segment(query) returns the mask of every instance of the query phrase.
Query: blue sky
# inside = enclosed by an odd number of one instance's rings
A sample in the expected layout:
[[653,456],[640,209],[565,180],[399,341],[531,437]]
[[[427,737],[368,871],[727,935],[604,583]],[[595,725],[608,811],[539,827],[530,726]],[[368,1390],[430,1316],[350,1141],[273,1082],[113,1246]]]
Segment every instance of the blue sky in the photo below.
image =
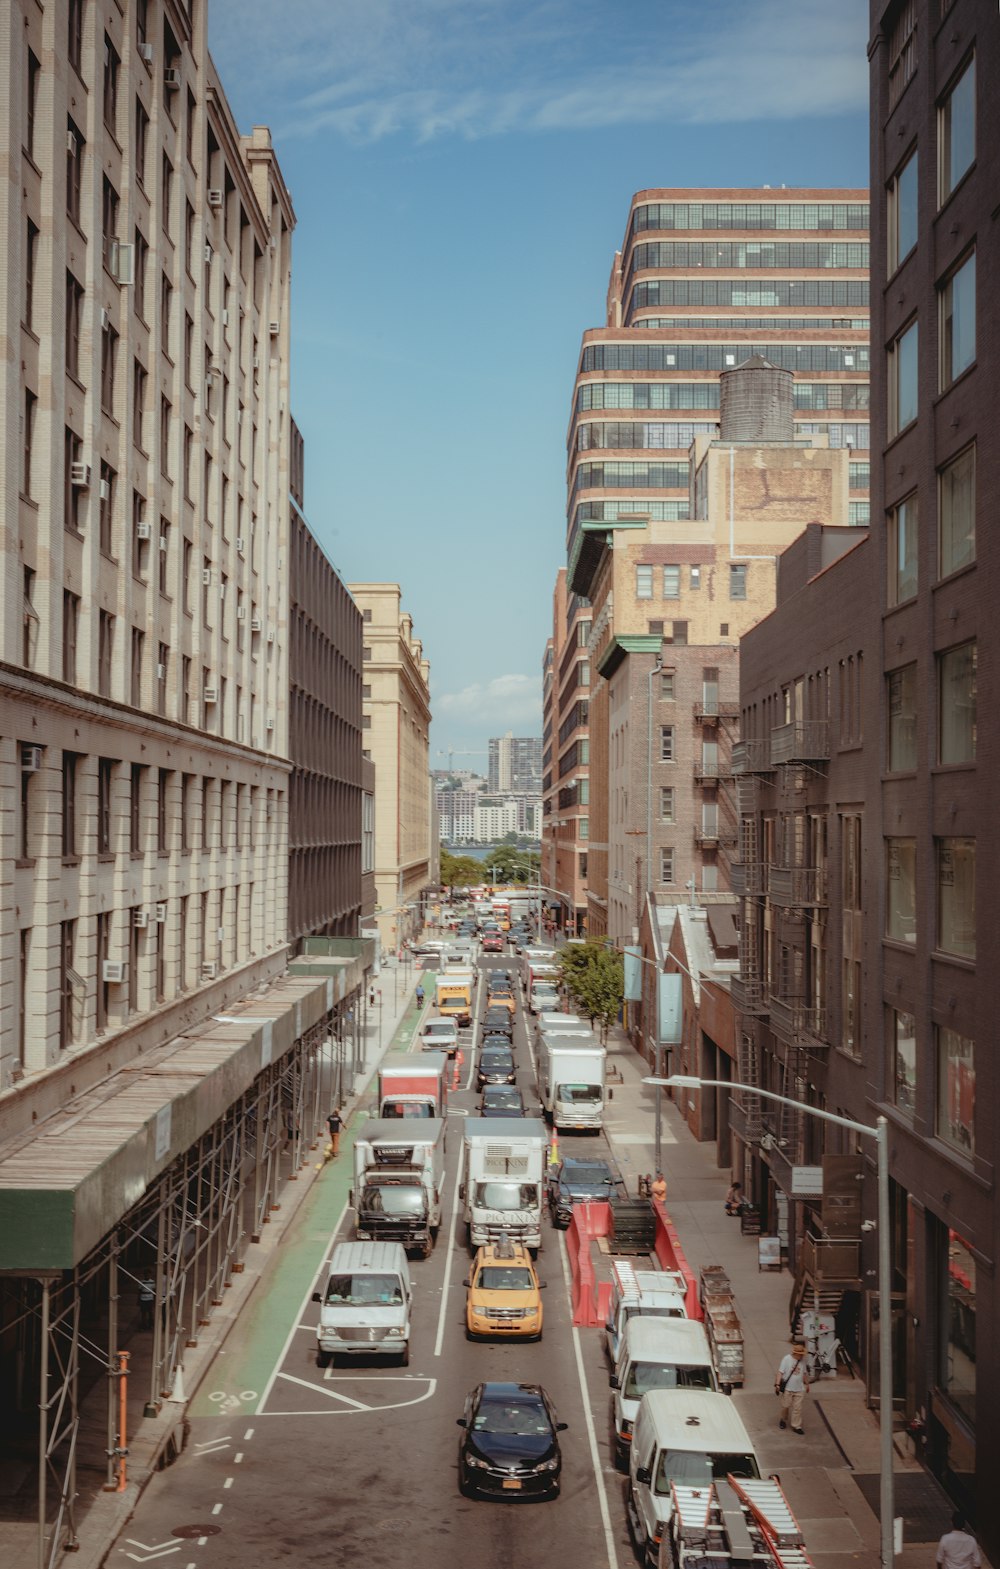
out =
[[398,580],[432,666],[433,749],[482,752],[490,734],[541,734],[540,673],[556,571],[565,559],[565,441],[581,333],[603,323],[607,282],[634,190],[659,186],[867,186],[867,0],[447,0],[208,0],[211,49],[241,130],[268,124],[298,216],[293,249],[292,409],[306,440],[306,509],[310,525],[345,580]]

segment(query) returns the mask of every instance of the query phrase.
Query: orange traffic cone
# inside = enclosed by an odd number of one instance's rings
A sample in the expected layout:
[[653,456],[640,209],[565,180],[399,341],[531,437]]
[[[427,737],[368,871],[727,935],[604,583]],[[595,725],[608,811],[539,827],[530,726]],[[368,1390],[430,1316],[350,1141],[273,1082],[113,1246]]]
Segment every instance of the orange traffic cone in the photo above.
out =
[[559,1154],[558,1133],[554,1126],[549,1149],[549,1164],[554,1165],[558,1164],[560,1158]]

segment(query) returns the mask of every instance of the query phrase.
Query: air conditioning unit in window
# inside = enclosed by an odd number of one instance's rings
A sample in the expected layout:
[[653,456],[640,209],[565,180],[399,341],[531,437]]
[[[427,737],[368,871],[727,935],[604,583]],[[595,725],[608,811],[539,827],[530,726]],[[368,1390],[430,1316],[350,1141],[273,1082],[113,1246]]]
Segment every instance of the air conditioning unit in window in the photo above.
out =
[[269,324],[269,335],[276,338],[279,334],[280,328],[280,322],[276,320],[272,320]]
[[210,188],[207,193],[208,206],[213,209],[218,209],[222,208],[224,201],[224,194],[222,189],[218,188]]
[[134,245],[130,243],[124,243],[113,240],[111,252],[111,272],[118,284],[123,286],[134,284]]
[[143,909],[137,909],[133,911],[133,926],[139,929],[145,929],[148,924],[148,912]]
[[202,575],[202,584],[207,587],[211,585],[212,578],[211,569],[209,568],[204,568]]
[[181,73],[179,69],[175,68],[169,68],[164,71],[164,86],[166,90],[171,92],[179,89],[182,84]]
[[245,545],[245,541],[243,537],[236,537],[235,546],[237,552],[240,556],[244,556]]
[[74,488],[88,489],[91,481],[91,466],[83,461],[73,461],[70,466],[70,483]]
[[141,541],[148,541],[151,537],[151,524],[147,521],[137,521],[135,530],[136,538]]
[[258,370],[260,367],[260,357],[257,353],[253,355],[252,365],[254,370]]
[[164,924],[167,920],[167,903],[157,903],[155,906],[155,920],[157,924]]
[[216,687],[205,687],[203,691],[203,702],[210,705],[218,702],[218,692]]
[[109,984],[122,984],[127,980],[128,966],[126,962],[104,960],[102,966],[102,981]]
[[269,716],[266,721],[266,730],[269,732],[273,732],[275,728],[275,721],[273,717]]
[[211,245],[206,243],[204,247],[204,260],[206,264],[211,264],[213,257],[213,251]]
[[21,745],[21,773],[33,773],[41,770],[43,758],[43,747],[34,745]]
[[246,607],[243,605],[238,605],[236,613],[238,620],[242,621],[246,619]]
[[162,682],[166,680],[166,665],[163,663],[157,663],[156,670],[156,677],[157,681]]
[[79,147],[78,139],[72,131],[67,132],[67,151],[70,156],[75,158],[77,156]]
[[168,553],[168,541],[166,536],[161,535],[159,539],[159,551],[162,553]]
[[216,961],[204,962],[201,968],[202,978],[208,980],[215,979],[218,971],[218,967]]
[[221,314],[222,324],[224,328],[228,327],[229,321],[229,310],[224,308]]
[[99,488],[99,492],[101,501],[110,501],[111,497],[111,484],[109,480],[101,478]]
[[111,318],[110,311],[106,308],[102,308],[101,313],[101,327],[102,331],[110,329],[111,324]]
[[259,633],[262,629],[262,621],[260,616],[255,615],[251,617],[250,628],[253,633]]
[[154,56],[154,45],[150,42],[140,42],[137,46],[138,57],[147,63],[152,63]]
[[275,629],[269,626],[267,634],[267,640],[269,644],[273,644],[275,641]]

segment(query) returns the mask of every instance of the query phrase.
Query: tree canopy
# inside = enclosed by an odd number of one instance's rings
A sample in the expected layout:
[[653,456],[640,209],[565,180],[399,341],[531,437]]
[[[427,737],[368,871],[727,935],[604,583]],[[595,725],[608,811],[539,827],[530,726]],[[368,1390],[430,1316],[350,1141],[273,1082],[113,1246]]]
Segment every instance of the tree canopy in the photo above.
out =
[[513,845],[503,843],[492,848],[484,858],[482,866],[494,883],[511,883],[520,884],[537,883],[541,865],[541,855],[535,851],[520,849]]
[[483,864],[472,856],[456,856],[442,846],[440,852],[440,861],[441,883],[451,888],[466,888],[482,882],[484,878]]
[[557,955],[565,987],[581,1011],[593,1021],[600,1021],[602,1038],[606,1038],[607,1031],[619,1015],[624,993],[624,971],[622,955],[595,942],[569,944],[559,950]]

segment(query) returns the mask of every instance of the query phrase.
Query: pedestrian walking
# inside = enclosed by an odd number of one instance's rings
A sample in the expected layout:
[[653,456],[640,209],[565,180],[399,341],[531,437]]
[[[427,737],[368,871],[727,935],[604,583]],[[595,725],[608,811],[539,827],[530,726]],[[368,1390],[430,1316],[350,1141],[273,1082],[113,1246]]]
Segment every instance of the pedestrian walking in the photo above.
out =
[[138,1302],[140,1318],[140,1329],[149,1331],[153,1329],[156,1290],[155,1281],[147,1276],[139,1282],[138,1293]]
[[652,1183],[651,1188],[651,1195],[653,1199],[661,1203],[665,1202],[667,1194],[667,1185],[662,1171],[658,1170]]
[[981,1569],[982,1560],[975,1539],[968,1531],[963,1515],[958,1510],[952,1514],[952,1529],[941,1537],[937,1547],[936,1563],[940,1569]]
[[801,1435],[804,1431],[802,1426],[804,1398],[809,1386],[806,1364],[806,1346],[802,1341],[794,1342],[790,1352],[783,1357],[776,1373],[775,1390],[781,1401],[779,1427],[784,1430],[789,1424],[793,1432]]
[[339,1110],[335,1107],[326,1119],[330,1137],[331,1157],[336,1157],[339,1152],[339,1144],[343,1123]]

